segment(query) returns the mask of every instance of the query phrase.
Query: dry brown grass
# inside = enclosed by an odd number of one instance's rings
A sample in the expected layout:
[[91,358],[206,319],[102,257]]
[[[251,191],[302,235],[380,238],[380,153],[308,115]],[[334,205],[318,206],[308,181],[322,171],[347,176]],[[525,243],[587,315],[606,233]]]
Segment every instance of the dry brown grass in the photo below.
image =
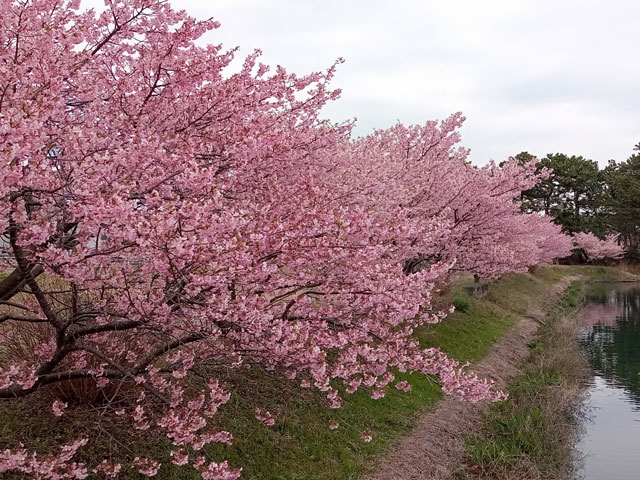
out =
[[640,275],[640,262],[636,261],[632,261],[627,259],[622,259],[619,263],[616,268],[622,271],[632,275]]
[[[0,332],[10,337],[11,341],[3,343],[0,347],[0,366],[23,362],[37,365],[43,360],[36,352],[38,347],[56,339],[55,327],[48,323],[31,323],[16,321],[8,321],[0,325]],[[46,385],[37,392],[37,396],[46,402],[57,399],[75,404],[83,404],[87,405],[100,404],[113,398],[119,387],[115,381],[100,388],[94,379],[80,378]],[[65,280],[41,274],[37,279],[38,283],[58,317],[64,320],[71,314],[73,303],[69,283]],[[32,296],[27,293],[18,293],[10,301],[28,308],[31,312],[17,307],[5,305],[0,306],[0,314],[13,314],[35,316],[39,309]],[[81,307],[91,305],[91,299],[87,293],[82,291],[75,302]],[[98,368],[101,361],[87,355],[87,368]],[[60,364],[57,370],[63,370],[69,366],[69,361]],[[124,359],[124,353],[122,358],[114,358],[116,362]],[[123,336],[122,340],[126,341],[127,337]]]

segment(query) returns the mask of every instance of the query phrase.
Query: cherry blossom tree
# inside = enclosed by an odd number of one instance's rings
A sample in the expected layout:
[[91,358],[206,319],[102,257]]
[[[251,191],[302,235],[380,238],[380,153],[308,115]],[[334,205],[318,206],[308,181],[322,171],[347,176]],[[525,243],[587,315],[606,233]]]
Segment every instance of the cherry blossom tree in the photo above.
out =
[[396,224],[403,230],[393,233],[394,242],[407,246],[403,251],[406,271],[413,271],[438,262],[451,263],[456,270],[470,271],[481,276],[498,277],[506,272],[523,271],[531,266],[550,262],[554,259],[568,256],[571,251],[571,238],[561,233],[548,216],[523,213],[516,197],[548,174],[544,169],[536,174],[536,159],[523,165],[512,159],[499,166],[493,163],[480,168],[467,163],[468,150],[454,147],[460,139],[458,130],[465,118],[459,112],[441,123],[429,122],[423,125],[407,127],[400,124],[351,143],[344,155],[343,168],[332,168],[332,172],[340,172],[338,186],[344,192],[343,197],[359,205],[368,212],[375,212],[379,224]]
[[[327,150],[344,148],[348,126],[333,125],[317,117],[321,107],[340,93],[327,88],[335,68],[301,77],[259,64],[257,53],[247,58],[241,71],[228,77],[222,74],[234,56],[215,46],[197,47],[195,40],[218,25],[213,21],[198,22],[161,1],[126,0],[108,3],[104,13],[78,12],[78,2],[1,1],[1,24],[0,108],[2,144],[1,227],[14,271],[0,284],[2,344],[20,344],[24,325],[40,326],[40,343],[22,359],[0,366],[0,398],[21,397],[58,382],[90,378],[106,397],[117,395],[123,382],[137,405],[129,411],[133,429],[163,428],[175,446],[175,463],[193,465],[206,478],[235,478],[240,474],[223,463],[204,464],[198,456],[185,456],[212,442],[231,442],[231,433],[207,429],[208,421],[230,397],[213,377],[199,394],[186,393],[181,380],[194,368],[261,364],[326,392],[331,407],[340,406],[340,397],[330,380],[341,379],[350,393],[365,386],[378,398],[394,377],[390,367],[438,375],[445,391],[473,400],[502,396],[436,349],[421,349],[411,335],[414,327],[443,317],[429,308],[433,280],[448,270],[446,262],[406,278],[398,259],[408,254],[389,236],[403,225],[377,225],[377,218],[355,203],[346,206],[322,178],[329,169]],[[87,468],[74,464],[70,458],[84,440],[80,439],[51,462],[21,448],[2,452],[0,468],[46,478],[51,467],[60,478],[83,478]],[[154,459],[134,458],[131,462],[141,474],[153,476],[160,467]],[[116,474],[121,465],[100,464],[96,469]],[[60,401],[53,406],[54,414],[64,414]],[[165,407],[148,408],[149,398]]]
[[585,254],[587,261],[591,261],[605,259],[621,259],[624,255],[624,248],[619,244],[617,235],[608,235],[605,239],[601,239],[589,232],[578,232],[573,236],[576,247],[582,250]]
[[[550,260],[548,247],[558,233],[540,217],[521,214],[513,198],[535,180],[531,166],[473,167],[466,162],[467,151],[456,147],[462,115],[413,127],[396,126],[363,139],[350,139],[350,124],[333,124],[320,117],[322,107],[340,95],[329,87],[336,66],[303,77],[260,64],[258,51],[247,57],[238,73],[227,73],[234,52],[195,43],[203,34],[219,26],[214,20],[197,21],[162,0],[107,0],[104,13],[80,12],[78,1],[0,0],[0,230],[3,234],[2,252],[8,275],[0,284],[0,398],[24,397],[65,382],[88,381],[107,403],[127,394],[129,406],[116,412],[127,416],[134,430],[162,429],[173,444],[173,464],[195,467],[205,479],[236,479],[241,473],[224,462],[208,462],[198,453],[208,442],[232,443],[232,434],[211,427],[217,411],[230,397],[215,372],[256,364],[326,393],[329,406],[340,407],[339,383],[350,393],[365,388],[378,399],[394,381],[394,370],[437,375],[444,391],[472,401],[501,399],[504,395],[435,348],[422,349],[411,335],[416,328],[445,317],[430,306],[434,282],[456,267],[492,276]],[[19,471],[36,478],[84,478],[97,471],[112,478],[131,468],[152,477],[162,468],[157,459],[135,457],[126,466],[100,459],[92,466],[72,461],[87,439],[81,438],[55,452],[35,452],[22,445],[0,452],[0,472]],[[206,378],[201,390],[186,389],[185,380],[193,371]],[[64,418],[69,399],[55,399],[50,415]],[[256,420],[272,426],[278,419],[257,405]],[[6,361],[8,346],[22,355]],[[28,335],[33,348],[19,350]],[[411,385],[398,381],[395,388],[408,391]]]

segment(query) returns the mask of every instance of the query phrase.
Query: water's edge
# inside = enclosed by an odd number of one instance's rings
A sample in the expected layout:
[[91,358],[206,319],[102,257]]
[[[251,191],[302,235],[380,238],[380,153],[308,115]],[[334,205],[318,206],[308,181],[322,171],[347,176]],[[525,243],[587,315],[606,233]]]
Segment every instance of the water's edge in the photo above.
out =
[[576,446],[576,451],[579,462],[577,472],[579,480],[635,480],[639,477],[637,461],[640,444],[640,284],[616,282],[590,285],[585,293],[586,303],[579,316],[583,327],[579,340],[583,351],[593,370],[593,376],[585,394],[582,411],[586,417],[581,434]]

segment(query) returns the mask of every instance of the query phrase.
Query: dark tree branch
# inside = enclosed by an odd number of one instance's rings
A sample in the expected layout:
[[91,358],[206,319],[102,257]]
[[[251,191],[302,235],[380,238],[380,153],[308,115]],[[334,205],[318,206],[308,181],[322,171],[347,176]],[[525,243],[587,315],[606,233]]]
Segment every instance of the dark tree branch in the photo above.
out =
[[[0,301],[7,301],[13,297],[13,296],[26,286],[26,278],[23,274],[21,268],[17,268],[9,275],[0,282]],[[41,265],[34,265],[31,269],[31,275],[34,279],[44,271]]]
[[62,344],[60,336],[63,326],[63,324],[53,310],[41,288],[31,273],[33,267],[29,264],[23,251],[17,242],[18,230],[13,221],[10,221],[9,234],[10,242],[17,264],[31,291],[35,297],[42,311],[51,324],[54,325],[59,332],[58,339],[58,345]]
[[151,363],[161,356],[176,348],[206,338],[206,333],[194,333],[189,335],[176,339],[163,345],[148,355],[146,359],[141,362],[134,370],[134,374],[142,373]]
[[137,321],[121,321],[119,322],[108,323],[103,325],[97,325],[83,328],[72,331],[68,335],[75,339],[77,339],[89,335],[106,332],[115,331],[120,331],[132,329],[140,326],[142,324]]
[[16,321],[32,323],[46,323],[50,321],[46,318],[28,317],[20,315],[8,314],[0,315],[0,323],[7,321]]

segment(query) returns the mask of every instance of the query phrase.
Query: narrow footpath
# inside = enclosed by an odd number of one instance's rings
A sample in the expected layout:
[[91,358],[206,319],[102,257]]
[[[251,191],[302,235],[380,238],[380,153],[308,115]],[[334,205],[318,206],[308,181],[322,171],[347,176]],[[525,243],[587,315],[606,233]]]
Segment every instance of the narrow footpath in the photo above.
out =
[[[435,407],[417,420],[414,429],[376,463],[365,480],[448,480],[465,459],[465,437],[478,431],[481,426],[482,411],[487,407],[486,403],[473,404],[448,396],[437,403]],[[510,379],[519,373],[519,367],[529,352],[527,344],[534,339],[547,310],[555,303],[568,285],[579,277],[568,276],[562,279],[551,288],[544,301],[517,322],[492,348],[482,360],[472,366],[472,370],[480,376],[494,379],[499,388],[504,388]]]

